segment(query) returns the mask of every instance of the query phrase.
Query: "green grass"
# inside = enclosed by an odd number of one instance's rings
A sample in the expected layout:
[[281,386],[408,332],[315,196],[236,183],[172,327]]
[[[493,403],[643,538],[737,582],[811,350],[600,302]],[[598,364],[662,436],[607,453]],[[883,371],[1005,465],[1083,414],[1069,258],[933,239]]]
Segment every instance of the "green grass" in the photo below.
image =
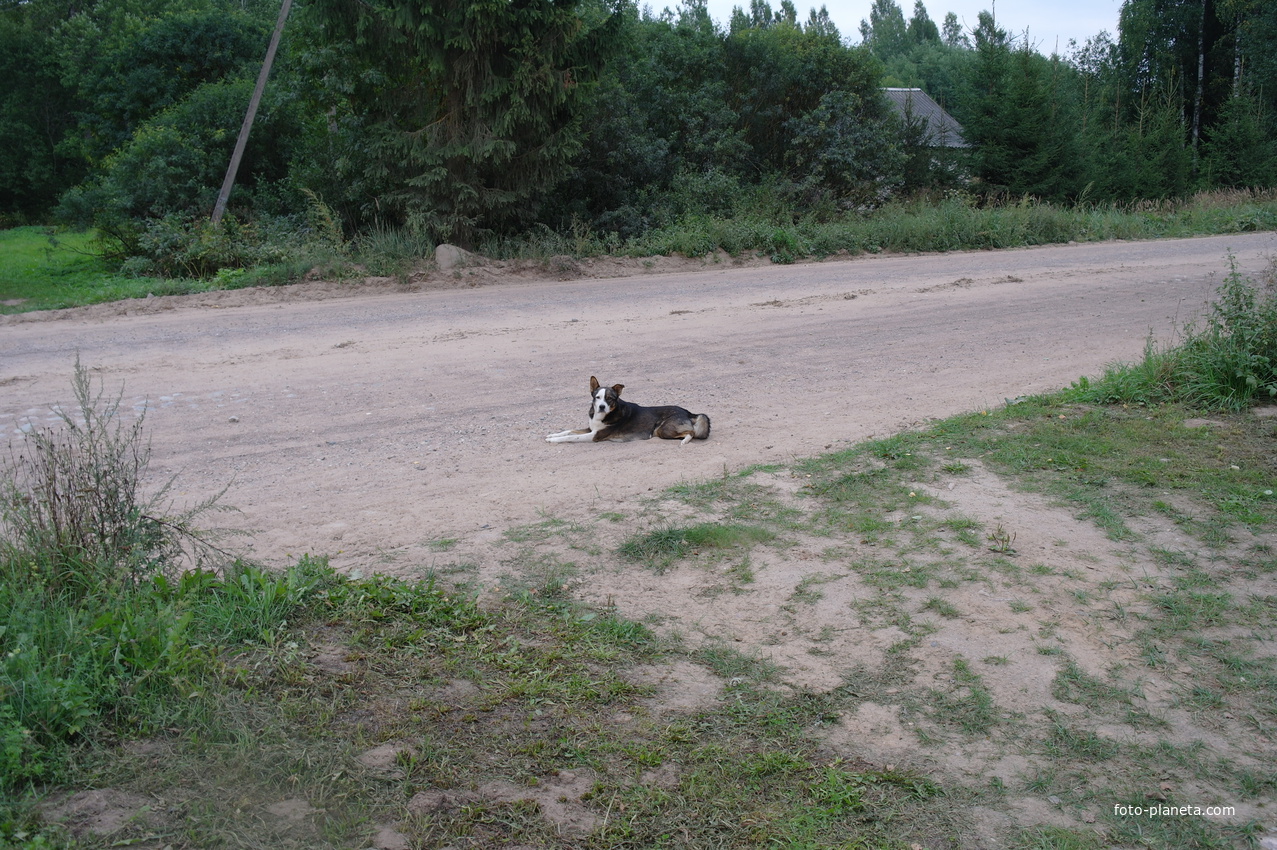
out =
[[[939,202],[914,201],[891,204],[869,216],[807,217],[789,215],[775,220],[759,216],[745,197],[733,216],[693,215],[628,241],[620,250],[633,256],[674,253],[700,257],[719,249],[733,255],[754,253],[789,262],[801,257],[888,251],[907,252],[991,249],[1055,243],[1117,239],[1147,239],[1277,229],[1277,205],[1268,194],[1208,193],[1188,200],[1135,209],[1117,206],[1064,208],[1032,201],[1013,202],[1005,205],[977,206],[972,197],[954,196]],[[584,250],[615,251],[618,247],[601,238],[577,243]]]
[[[967,250],[1115,239],[1152,239],[1277,229],[1277,199],[1261,192],[1211,193],[1180,201],[1153,205],[1063,208],[1030,201],[980,206],[972,197],[952,196],[938,202],[914,201],[890,204],[870,215],[801,216],[744,192],[732,216],[689,215],[669,225],[622,242],[614,233],[594,233],[577,225],[567,234],[542,231],[520,237],[499,237],[477,247],[480,254],[497,259],[543,260],[553,255],[645,257],[676,254],[699,258],[721,250],[733,256],[760,255],[784,262],[842,254]],[[338,232],[325,233],[325,246],[302,248],[270,242],[297,242],[300,235],[279,233],[265,237],[267,244],[237,245],[233,238],[223,239],[228,255],[290,257],[268,265],[209,271],[202,280],[118,275],[95,257],[92,236],[59,231],[51,243],[48,228],[24,227],[0,231],[0,301],[22,302],[0,307],[0,312],[54,309],[123,299],[296,282],[315,266],[344,280],[366,273],[404,279],[432,255],[434,246],[407,232],[377,227],[347,243]],[[162,268],[190,267],[191,257],[152,257]],[[222,261],[205,256],[197,266],[216,265]],[[200,251],[198,244],[173,249]],[[173,236],[188,237],[189,226]],[[757,211],[776,208],[772,217]]]
[[623,541],[618,550],[621,555],[631,560],[642,562],[659,571],[663,571],[680,559],[706,551],[720,551],[751,547],[755,544],[770,542],[776,538],[776,534],[764,527],[739,523],[701,523],[685,527],[671,526],[633,535]]
[[[159,294],[169,294],[175,288],[166,281],[129,278],[112,273],[101,259],[94,254],[92,235],[38,227],[23,227],[0,231],[0,302],[20,302],[0,304],[0,314],[52,309],[140,297],[161,287]],[[192,284],[180,291],[193,291],[198,285]]]

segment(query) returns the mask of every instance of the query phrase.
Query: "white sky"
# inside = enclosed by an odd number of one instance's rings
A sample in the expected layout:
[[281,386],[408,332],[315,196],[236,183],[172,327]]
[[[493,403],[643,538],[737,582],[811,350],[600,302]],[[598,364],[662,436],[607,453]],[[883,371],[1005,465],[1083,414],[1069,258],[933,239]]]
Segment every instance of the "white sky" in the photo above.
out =
[[[948,12],[953,12],[968,31],[976,25],[978,13],[983,10],[994,10],[999,26],[1015,37],[1022,36],[1027,28],[1031,42],[1040,53],[1049,54],[1058,47],[1060,53],[1068,55],[1068,39],[1075,39],[1080,45],[1104,29],[1116,40],[1118,16],[1123,0],[996,0],[996,5],[990,0],[923,0],[929,16],[940,26]],[[824,4],[845,40],[855,43],[860,42],[859,25],[862,19],[868,19],[872,0],[825,0]],[[735,5],[748,9],[749,0],[707,0],[710,16],[725,26]],[[823,5],[817,0],[794,0],[801,21],[805,21],[811,8]],[[912,16],[915,0],[896,0],[907,20]],[[677,0],[646,0],[655,9],[678,6]],[[779,8],[780,0],[768,0],[773,8]]]

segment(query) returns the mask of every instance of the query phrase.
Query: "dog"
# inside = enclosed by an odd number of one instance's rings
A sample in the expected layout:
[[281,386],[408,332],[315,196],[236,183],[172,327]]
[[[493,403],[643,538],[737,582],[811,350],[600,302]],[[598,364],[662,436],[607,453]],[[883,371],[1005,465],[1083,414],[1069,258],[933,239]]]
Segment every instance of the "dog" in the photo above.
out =
[[646,407],[620,399],[623,384],[603,387],[594,375],[590,379],[591,401],[589,411],[590,422],[588,429],[566,430],[547,435],[546,442],[583,442],[647,440],[654,436],[666,439],[680,439],[683,446],[693,439],[707,439],[710,432],[710,418],[704,414],[693,414],[679,406],[662,406]]

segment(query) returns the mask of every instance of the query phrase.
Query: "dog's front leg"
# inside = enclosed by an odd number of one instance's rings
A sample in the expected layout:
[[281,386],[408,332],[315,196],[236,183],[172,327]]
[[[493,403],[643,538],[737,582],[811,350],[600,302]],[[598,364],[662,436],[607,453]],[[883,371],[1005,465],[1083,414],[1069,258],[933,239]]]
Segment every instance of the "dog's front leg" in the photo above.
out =
[[577,430],[567,430],[548,435],[545,439],[548,442],[556,443],[563,442],[585,442],[592,441],[594,432],[588,429],[579,429]]

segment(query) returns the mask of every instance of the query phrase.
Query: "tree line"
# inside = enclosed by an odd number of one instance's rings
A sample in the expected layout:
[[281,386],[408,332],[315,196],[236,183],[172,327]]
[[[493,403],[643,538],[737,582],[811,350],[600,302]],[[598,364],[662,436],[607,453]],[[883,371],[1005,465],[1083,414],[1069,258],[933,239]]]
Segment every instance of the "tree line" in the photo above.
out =
[[[1045,54],[1025,35],[1008,32],[986,11],[969,31],[949,12],[938,25],[917,0],[908,18],[895,0],[875,0],[857,39],[838,31],[823,8],[802,17],[792,1],[753,0],[720,25],[697,0],[658,13],[624,0],[306,0],[296,5],[231,198],[230,228],[304,228],[318,203],[348,233],[385,226],[464,244],[541,229],[584,227],[626,238],[690,215],[720,214],[747,196],[783,215],[858,215],[896,197],[958,189],[987,200],[1028,196],[1059,203],[1119,202],[1178,197],[1203,189],[1277,185],[1277,54],[1277,5],[1265,0],[1125,0],[1118,30]],[[271,0],[0,0],[0,222],[62,221],[96,227],[125,255],[144,252],[188,229],[211,211],[279,6]],[[968,149],[935,151],[918,120],[894,114],[881,92],[884,86],[922,87],[964,126]]]

